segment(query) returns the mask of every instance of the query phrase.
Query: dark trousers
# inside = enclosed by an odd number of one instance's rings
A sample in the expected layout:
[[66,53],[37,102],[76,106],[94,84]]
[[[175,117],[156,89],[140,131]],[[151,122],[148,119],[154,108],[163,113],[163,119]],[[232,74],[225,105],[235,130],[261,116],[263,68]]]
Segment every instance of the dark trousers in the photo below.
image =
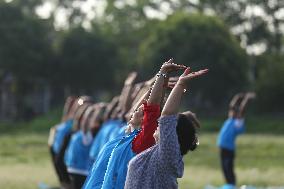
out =
[[65,165],[62,157],[60,157],[54,153],[53,149],[50,146],[50,152],[52,160],[52,162],[54,166],[56,173],[61,184],[61,185],[65,185],[70,183],[70,181],[66,166]]
[[234,151],[222,148],[220,148],[221,163],[222,169],[225,179],[228,185],[229,184],[235,185],[236,183],[236,179],[234,171],[234,163],[235,153]]
[[71,182],[72,189],[81,189],[86,179],[86,176],[78,174],[70,173],[69,174]]

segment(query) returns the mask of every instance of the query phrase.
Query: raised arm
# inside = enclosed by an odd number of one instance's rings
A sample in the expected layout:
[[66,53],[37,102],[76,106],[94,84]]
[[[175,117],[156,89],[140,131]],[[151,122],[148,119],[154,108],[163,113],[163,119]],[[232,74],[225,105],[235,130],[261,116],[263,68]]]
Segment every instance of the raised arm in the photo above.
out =
[[135,153],[139,153],[145,150],[155,144],[155,140],[153,136],[154,133],[157,128],[158,124],[157,120],[160,116],[160,104],[163,94],[164,89],[164,85],[167,84],[168,80],[168,76],[167,75],[172,71],[178,70],[181,69],[185,69],[186,67],[182,65],[178,65],[173,63],[173,59],[170,59],[169,61],[163,64],[159,72],[156,77],[156,79],[153,86],[147,103],[144,103],[143,116],[143,121],[141,127],[142,128],[141,132],[137,135],[133,141],[132,146],[132,148]]
[[131,106],[132,106],[135,99],[139,93],[139,91],[144,87],[144,83],[146,82],[142,82],[135,84],[133,87],[133,89],[131,93],[131,104],[132,102]]
[[139,91],[135,98],[133,100],[132,105],[130,109],[125,117],[126,117],[126,120],[130,120],[127,118],[131,118],[128,116],[131,116],[134,111],[137,110],[142,103],[147,100],[151,91],[150,86],[146,85],[144,85]]
[[116,107],[118,103],[119,99],[119,96],[115,96],[110,103],[109,102],[104,113],[103,117],[104,121],[108,121],[106,120],[110,119],[112,113]]
[[76,97],[74,96],[69,96],[69,98],[68,96],[64,105],[62,120],[62,121],[66,121],[68,119],[68,115],[71,109],[73,104],[76,100]]
[[174,170],[178,171],[178,170],[182,169],[183,165],[181,162],[181,153],[179,141],[177,131],[177,126],[178,120],[180,116],[178,116],[178,111],[182,96],[185,90],[188,88],[190,80],[196,77],[198,77],[208,72],[208,69],[202,70],[195,72],[190,73],[190,69],[188,67],[184,72],[179,78],[177,83],[174,87],[170,94],[162,111],[162,115],[159,121],[159,130],[157,135],[158,145],[159,161],[166,167],[172,171]]
[[150,104],[160,104],[163,94],[165,84],[166,86],[168,82],[168,74],[173,71],[184,69],[186,68],[186,66],[174,64],[173,61],[173,59],[170,59],[169,61],[163,64],[155,80],[154,84],[152,88],[148,102]]
[[244,97],[244,94],[243,93],[239,93],[235,95],[234,96],[231,100],[229,106],[229,108],[231,108],[235,107],[237,103],[240,99]]
[[123,118],[124,114],[128,111],[131,105],[132,98],[131,97],[131,92],[133,89],[133,84],[137,76],[137,72],[131,72],[128,76],[126,80],[125,81],[124,86],[121,93],[119,101],[120,113],[118,115],[119,118]]
[[187,68],[184,72],[179,78],[179,79],[177,83],[174,87],[170,94],[162,111],[162,116],[170,115],[174,115],[178,113],[178,109],[181,101],[181,98],[184,92],[187,88],[190,80],[196,77],[198,77],[208,72],[208,69],[201,70],[197,72],[194,72],[190,73],[190,68]]
[[240,118],[244,117],[244,112],[246,107],[249,100],[255,98],[255,93],[251,92],[247,93],[246,93],[239,107],[239,111],[238,116]]
[[90,115],[90,113],[91,115],[94,110],[95,105],[90,105],[92,106],[89,106],[85,112],[84,112],[81,123],[81,128],[80,128],[83,132],[84,133],[86,134],[88,130],[88,120]]
[[136,96],[136,102],[132,107],[127,113],[125,116],[126,120],[128,123],[128,125],[125,131],[126,134],[128,134],[134,130],[133,123],[133,117],[136,111],[140,110],[140,109],[142,106],[143,102],[146,102],[146,100],[148,97],[150,93],[150,88],[141,96],[142,95]]

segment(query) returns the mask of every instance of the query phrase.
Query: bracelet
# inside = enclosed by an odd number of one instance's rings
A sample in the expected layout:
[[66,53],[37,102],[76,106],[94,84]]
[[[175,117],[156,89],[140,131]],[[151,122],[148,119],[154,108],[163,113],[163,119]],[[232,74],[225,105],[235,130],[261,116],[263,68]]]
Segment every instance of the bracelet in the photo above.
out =
[[187,91],[186,87],[183,86],[185,85],[177,84],[178,85],[182,88],[184,93]]
[[158,73],[156,76],[158,77],[162,76],[163,78],[167,78],[168,77],[167,74],[159,72]]

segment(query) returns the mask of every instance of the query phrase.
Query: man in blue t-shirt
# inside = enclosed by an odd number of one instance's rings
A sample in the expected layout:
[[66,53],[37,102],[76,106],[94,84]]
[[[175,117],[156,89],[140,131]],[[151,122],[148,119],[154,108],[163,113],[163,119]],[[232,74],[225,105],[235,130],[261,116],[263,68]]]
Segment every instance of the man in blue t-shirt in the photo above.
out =
[[248,100],[255,97],[255,93],[248,93],[244,94],[240,93],[235,95],[231,101],[229,107],[228,115],[228,119],[224,122],[219,134],[217,141],[217,144],[220,149],[220,154],[222,170],[226,181],[226,184],[221,189],[234,189],[236,184],[236,179],[234,171],[234,167],[235,147],[236,149],[235,142],[238,135],[243,133],[245,129],[244,126],[244,111],[247,104]]

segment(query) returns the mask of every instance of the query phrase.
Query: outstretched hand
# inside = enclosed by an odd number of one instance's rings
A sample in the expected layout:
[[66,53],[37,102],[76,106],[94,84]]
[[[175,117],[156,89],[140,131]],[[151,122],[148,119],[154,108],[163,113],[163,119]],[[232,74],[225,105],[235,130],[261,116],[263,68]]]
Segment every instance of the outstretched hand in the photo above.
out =
[[178,81],[177,84],[182,86],[185,90],[187,86],[187,84],[189,81],[190,80],[197,77],[201,76],[205,74],[210,70],[208,69],[206,69],[200,70],[196,72],[190,72],[190,68],[188,67],[181,76],[180,76]]
[[164,63],[161,67],[160,72],[166,74],[167,74],[174,71],[181,70],[186,68],[186,66],[182,65],[175,64],[173,61],[173,58],[170,59],[170,60]]

